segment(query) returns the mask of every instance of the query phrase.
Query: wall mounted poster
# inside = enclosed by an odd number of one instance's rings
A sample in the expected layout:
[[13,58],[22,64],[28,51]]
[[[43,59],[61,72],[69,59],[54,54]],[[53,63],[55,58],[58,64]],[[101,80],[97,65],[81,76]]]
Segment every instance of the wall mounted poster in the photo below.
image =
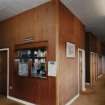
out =
[[56,76],[57,68],[56,61],[49,61],[48,64],[48,76]]
[[66,42],[66,57],[70,58],[74,58],[75,56],[75,46],[76,48],[75,44],[68,42]]

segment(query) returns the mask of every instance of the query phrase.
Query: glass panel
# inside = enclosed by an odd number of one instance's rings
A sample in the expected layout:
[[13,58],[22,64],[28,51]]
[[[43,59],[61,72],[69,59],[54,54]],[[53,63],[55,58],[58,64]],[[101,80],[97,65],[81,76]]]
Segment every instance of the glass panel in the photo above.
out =
[[[44,46],[43,48],[34,48],[22,49],[16,50],[16,58],[19,59],[18,66],[19,64],[18,71],[18,75],[21,76],[29,76],[29,68],[33,68],[31,70],[31,76],[34,77],[46,77],[46,60],[47,50]],[[30,59],[32,60],[32,64],[30,65],[28,64],[29,60]]]
[[45,59],[34,59],[32,63],[32,72],[31,73],[32,77],[37,77],[35,76],[43,77],[44,76],[45,78],[46,74],[46,68],[45,64],[46,66]]
[[28,62],[27,62],[23,60],[19,62],[19,66],[18,69],[19,67],[18,71],[18,75],[21,76],[28,76]]

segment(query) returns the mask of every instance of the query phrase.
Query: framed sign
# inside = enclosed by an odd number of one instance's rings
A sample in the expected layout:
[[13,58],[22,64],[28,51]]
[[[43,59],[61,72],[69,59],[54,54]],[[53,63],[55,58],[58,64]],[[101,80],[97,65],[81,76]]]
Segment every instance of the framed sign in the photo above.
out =
[[75,44],[68,42],[66,42],[66,57],[69,58],[74,58],[75,56],[75,48],[76,48]]
[[56,61],[49,61],[48,64],[48,76],[56,76],[57,69],[57,65]]
[[28,76],[28,63],[23,62],[19,62],[19,66],[18,73],[19,76]]

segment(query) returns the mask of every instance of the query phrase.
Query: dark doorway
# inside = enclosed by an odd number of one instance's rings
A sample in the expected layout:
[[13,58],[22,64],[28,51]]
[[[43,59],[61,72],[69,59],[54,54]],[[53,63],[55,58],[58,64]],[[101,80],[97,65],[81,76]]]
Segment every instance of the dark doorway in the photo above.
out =
[[7,51],[0,51],[0,95],[5,96],[7,96]]
[[82,70],[83,72],[82,68],[82,64],[83,66],[82,61],[82,51],[79,51],[79,76],[80,84],[79,82],[80,86],[80,89],[79,87],[80,91],[81,93],[82,91]]

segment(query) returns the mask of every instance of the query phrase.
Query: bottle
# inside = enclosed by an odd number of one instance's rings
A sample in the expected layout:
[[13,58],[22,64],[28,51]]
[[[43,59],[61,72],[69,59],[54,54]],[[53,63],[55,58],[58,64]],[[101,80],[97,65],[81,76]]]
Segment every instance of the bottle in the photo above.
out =
[[27,52],[28,57],[30,57],[31,53],[31,51],[29,49]]
[[38,56],[38,52],[36,51],[34,51],[34,56],[37,57]]
[[41,50],[39,48],[38,53],[38,57],[41,57]]

